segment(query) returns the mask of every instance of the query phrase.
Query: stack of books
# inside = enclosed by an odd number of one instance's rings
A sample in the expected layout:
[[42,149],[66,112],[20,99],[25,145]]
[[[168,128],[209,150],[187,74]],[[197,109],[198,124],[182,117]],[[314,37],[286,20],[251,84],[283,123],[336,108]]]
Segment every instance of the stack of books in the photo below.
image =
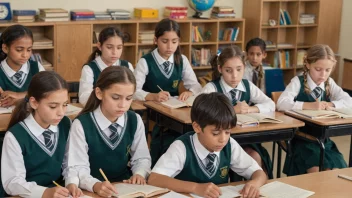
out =
[[300,24],[314,24],[315,22],[315,15],[313,14],[301,14],[300,17],[299,22],[300,20]]
[[52,47],[53,45],[53,41],[50,39],[42,36],[36,37],[36,36],[34,37],[33,48],[39,48]]
[[171,19],[185,19],[187,18],[187,14],[188,8],[186,7],[165,7],[163,16]]
[[94,12],[95,18],[97,20],[111,20],[112,18],[110,14],[111,13],[105,12]]
[[69,21],[70,20],[68,11],[60,8],[42,8],[40,9],[39,10],[40,14],[39,15],[39,20],[47,22],[65,21]]
[[120,9],[107,9],[107,12],[112,16],[110,17],[114,20],[123,20],[130,19],[130,12],[126,10]]
[[233,7],[227,6],[215,6],[214,8],[213,6],[212,12],[212,16],[216,18],[235,18],[235,14],[236,15]]
[[193,66],[206,66],[210,65],[211,53],[210,49],[206,48],[196,49],[197,48],[192,48],[191,53],[191,58]]
[[154,31],[152,30],[143,30],[139,31],[139,33],[138,37],[139,43],[144,44],[153,44],[154,36]]
[[13,21],[16,22],[20,22],[18,23],[25,22],[34,22],[35,20],[36,10],[13,10]]
[[287,10],[280,9],[280,25],[292,25],[292,21],[289,13]]
[[202,30],[199,26],[192,26],[192,42],[203,42],[204,40]]
[[275,43],[269,40],[267,40],[265,41],[266,45],[266,50],[272,50],[277,48],[277,47]]
[[307,52],[305,51],[307,50],[298,50],[297,53],[297,66],[301,67],[302,66],[304,65],[304,58]]
[[223,30],[220,30],[219,33],[219,41],[236,41],[239,33],[239,27],[235,27],[233,28],[227,28]]
[[284,50],[279,50],[281,51],[276,51],[274,57],[274,68],[279,68],[283,69],[292,67],[290,59],[290,51]]
[[90,20],[95,20],[95,15],[93,11],[84,9],[79,9],[81,10],[71,10],[71,20],[75,21]]

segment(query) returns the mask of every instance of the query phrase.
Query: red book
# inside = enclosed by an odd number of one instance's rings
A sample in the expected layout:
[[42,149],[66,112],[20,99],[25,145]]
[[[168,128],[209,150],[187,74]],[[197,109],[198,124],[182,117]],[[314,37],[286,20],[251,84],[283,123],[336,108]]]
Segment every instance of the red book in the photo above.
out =
[[188,8],[186,7],[178,7],[166,6],[165,9],[174,10],[188,10]]

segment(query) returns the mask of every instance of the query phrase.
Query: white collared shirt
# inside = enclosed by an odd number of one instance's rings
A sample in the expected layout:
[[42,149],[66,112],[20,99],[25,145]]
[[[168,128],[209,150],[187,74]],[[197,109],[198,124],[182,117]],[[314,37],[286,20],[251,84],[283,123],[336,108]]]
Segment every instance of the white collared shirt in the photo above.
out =
[[[247,82],[249,82],[250,96],[250,102],[254,104],[258,108],[260,113],[274,112],[275,110],[275,103],[267,96],[255,85],[250,81]],[[224,94],[231,100],[232,100],[230,92],[233,88],[227,84],[224,80],[222,76],[221,75],[220,84],[221,86],[226,93]],[[216,92],[217,90],[213,83],[207,83],[203,88],[201,92],[202,93],[209,93]],[[239,90],[240,91],[245,93],[246,89],[242,81],[241,81],[235,89]],[[237,94],[238,98],[237,97],[238,101],[240,98],[240,94]]]
[[[34,198],[41,197],[46,189],[46,187],[37,185],[36,182],[26,182],[26,170],[23,159],[22,150],[17,140],[12,133],[8,131],[5,136],[3,144],[2,156],[1,161],[1,176],[3,187],[7,194],[12,195],[18,195],[22,197],[29,197]],[[31,113],[27,118],[23,121],[33,135],[40,141],[44,144],[44,138],[43,133],[46,129],[42,128],[36,121]],[[49,125],[49,129],[53,132],[52,136],[57,134],[58,130],[58,126]],[[22,133],[26,133],[25,129]]]
[[[301,84],[298,76],[295,76],[291,81],[286,87],[284,92],[283,92],[278,100],[277,105],[277,107],[279,111],[295,110],[302,110],[304,101],[296,101],[295,103],[294,99],[298,96],[301,88]],[[352,108],[352,98],[337,85],[333,79],[329,77],[330,89],[330,98],[331,102],[335,105],[335,108]],[[311,78],[309,74],[307,76],[307,83],[310,89],[313,90],[318,86],[321,88],[325,91],[325,82],[323,82],[319,85],[316,85],[312,79]]]
[[[252,82],[253,78],[253,72],[255,69],[256,68],[252,66],[248,60],[245,63],[245,68],[244,72],[243,79],[247,79],[247,80]],[[262,91],[263,92],[265,93],[265,71],[263,68],[264,75],[262,79],[261,80],[261,87],[259,87]]]
[[[185,164],[186,158],[186,150],[185,146],[181,140],[175,140],[170,146],[167,152],[162,155],[152,170],[152,172],[164,175],[170,177],[174,177],[178,175],[183,169]],[[255,160],[248,155],[242,148],[234,139],[230,137],[231,151],[231,159],[230,166],[233,171],[249,180],[253,173],[258,170],[262,170]],[[210,152],[201,144],[196,133],[192,136],[194,144],[195,150],[205,167],[207,162],[206,158]],[[220,160],[220,152],[214,152],[217,156],[216,160]]]
[[[2,61],[0,66],[1,68],[8,77],[11,78],[18,72],[21,71],[25,74],[23,82],[25,82],[27,77],[29,73],[30,67],[28,65],[29,62],[24,63],[18,71],[13,70],[8,64],[7,62],[7,58]],[[39,73],[41,71],[45,71],[44,67],[42,66],[40,62],[37,62],[38,64]]]
[[[147,76],[149,72],[148,66],[146,60],[142,57],[138,62],[135,69],[134,74],[136,78],[137,85],[136,88],[136,92],[134,95],[134,99],[137,100],[145,101],[145,97],[150,93],[145,91],[144,92],[143,87],[144,83],[148,83],[149,82],[145,82]],[[184,82],[184,86],[187,90],[192,91],[194,95],[198,94],[201,90],[201,85],[199,84],[195,74],[186,56],[182,55],[183,66],[182,75],[182,81]],[[169,61],[172,65],[169,67],[169,71],[174,65],[174,55],[171,55],[168,60],[166,60],[159,55],[157,48],[151,52],[157,61],[157,65],[159,65],[159,68],[163,69],[161,67],[165,61]]]
[[[71,183],[73,183],[83,189],[93,192],[93,187],[95,183],[100,181],[90,175],[90,168],[88,152],[89,146],[86,142],[85,135],[82,125],[79,119],[75,119],[72,125],[67,145],[66,146],[66,150],[64,162],[67,162],[68,166],[63,172],[65,179],[66,186]],[[140,116],[136,113],[137,119],[137,127],[131,147],[131,168],[133,175],[138,174],[146,178],[150,174],[151,159],[146,140],[144,124]],[[103,114],[100,107],[100,105],[93,113],[98,125],[106,136],[110,137],[111,131],[107,128],[112,124]],[[116,121],[120,126],[118,127],[124,127],[125,121],[125,116],[121,116]],[[118,130],[120,134],[122,130]]]
[[[93,90],[94,75],[93,70],[88,66],[90,65],[84,65],[82,69],[80,81],[79,86],[79,102],[83,105],[85,105],[87,102],[90,95]],[[108,67],[103,61],[100,56],[99,56],[95,58],[96,63],[100,70],[101,71]],[[128,62],[128,67],[133,73],[134,69],[131,63]],[[111,66],[120,66],[120,60],[118,60]]]

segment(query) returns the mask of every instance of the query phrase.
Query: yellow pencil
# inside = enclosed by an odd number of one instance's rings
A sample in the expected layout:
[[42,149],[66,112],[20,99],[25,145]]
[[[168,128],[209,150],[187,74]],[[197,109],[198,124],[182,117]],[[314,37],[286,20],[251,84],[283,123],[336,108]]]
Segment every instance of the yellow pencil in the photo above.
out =
[[162,91],[164,90],[162,89],[161,88],[158,84],[157,87]]
[[63,187],[57,183],[58,182],[53,181],[54,184],[58,187]]
[[101,174],[105,180],[106,181],[108,181],[109,183],[109,181],[101,168],[99,170]]

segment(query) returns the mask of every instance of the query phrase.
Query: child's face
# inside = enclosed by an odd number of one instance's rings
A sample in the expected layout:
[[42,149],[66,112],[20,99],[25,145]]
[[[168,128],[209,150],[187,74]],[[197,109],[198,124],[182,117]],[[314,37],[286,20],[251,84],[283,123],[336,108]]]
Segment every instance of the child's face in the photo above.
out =
[[198,124],[194,122],[193,127],[198,136],[198,138],[201,144],[210,152],[217,152],[222,150],[228,142],[230,137],[231,132],[231,129],[225,129],[227,130],[219,129],[215,129],[217,128],[213,125],[208,125],[202,130]]
[[312,79],[316,84],[317,85],[319,85],[327,80],[331,73],[334,67],[335,63],[334,61],[327,59],[323,59],[316,61],[317,62],[311,64],[307,64],[307,67],[309,71],[309,74]]
[[102,112],[106,118],[107,118],[112,122],[114,122],[127,111],[128,111],[132,102],[132,97],[134,93],[135,87],[133,84],[129,83],[115,83],[108,88],[103,91],[98,88],[96,88],[95,92],[98,99],[101,100],[101,108]]
[[251,65],[256,67],[261,65],[262,64],[262,60],[266,58],[266,53],[262,51],[260,47],[258,46],[254,46],[250,47],[247,53],[247,57]]
[[155,41],[158,47],[158,51],[161,57],[162,57],[167,60],[172,54],[174,54],[179,44],[179,38],[175,31],[165,31],[163,35],[156,39],[155,37]]
[[51,125],[58,125],[64,116],[67,108],[68,100],[68,91],[65,89],[62,89],[48,93],[48,95],[44,98],[39,101],[37,101],[34,97],[30,97],[29,100],[31,107],[35,110],[34,117],[37,122],[40,126],[44,128],[48,128],[50,124]]
[[117,36],[113,36],[109,38],[101,45],[99,42],[97,45],[98,48],[101,52],[101,57],[105,64],[106,64],[109,66],[113,65],[121,56],[123,48],[123,43],[121,38]]
[[20,38],[12,42],[10,46],[8,46],[4,44],[2,46],[3,51],[7,54],[8,61],[11,62],[8,64],[13,64],[17,66],[21,66],[28,61],[32,53],[32,49],[33,41],[30,37],[26,36],[22,37],[20,37]]
[[244,71],[244,67],[243,63],[240,58],[236,57],[235,57],[228,59],[222,67],[218,66],[218,69],[219,71],[222,75],[226,83],[233,88],[237,87],[237,86],[241,81],[243,77]]

